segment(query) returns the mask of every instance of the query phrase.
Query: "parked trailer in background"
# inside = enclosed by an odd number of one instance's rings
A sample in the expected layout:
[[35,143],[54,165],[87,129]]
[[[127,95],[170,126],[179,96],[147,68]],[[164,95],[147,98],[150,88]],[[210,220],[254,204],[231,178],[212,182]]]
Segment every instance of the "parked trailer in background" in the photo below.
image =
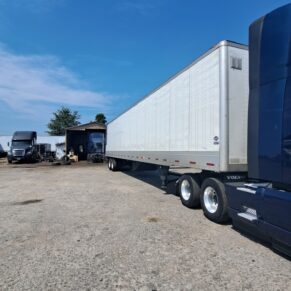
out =
[[[113,171],[120,165],[133,161],[160,165],[165,177],[170,166],[190,167],[201,171],[200,175],[186,175],[181,179],[182,201],[186,206],[195,207],[200,204],[200,195],[191,195],[188,187],[199,187],[205,178],[215,178],[216,187],[223,187],[222,181],[240,179],[247,170],[247,118],[248,96],[248,53],[247,46],[227,41],[222,41],[186,68],[107,125],[107,143],[106,154],[109,159],[109,166]],[[215,217],[210,213],[211,218],[218,221],[223,221],[226,217],[226,209],[222,209]]]
[[0,145],[0,158],[5,157],[7,156],[7,152],[5,152],[1,144]]
[[[164,178],[171,165],[189,166],[200,171],[196,174],[185,174],[179,180],[179,190],[182,203],[190,207],[199,206],[199,197],[205,216],[216,222],[221,222],[230,217],[235,227],[255,235],[271,243],[274,248],[291,256],[291,3],[275,10],[254,22],[249,29],[249,47],[250,65],[248,86],[248,53],[245,46],[223,41],[183,71],[112,122],[107,127],[108,141],[107,146],[110,170],[116,170],[126,164],[136,162],[153,163],[161,166]],[[242,173],[247,170],[248,177],[243,178]],[[250,97],[248,106],[248,87],[250,87]]]

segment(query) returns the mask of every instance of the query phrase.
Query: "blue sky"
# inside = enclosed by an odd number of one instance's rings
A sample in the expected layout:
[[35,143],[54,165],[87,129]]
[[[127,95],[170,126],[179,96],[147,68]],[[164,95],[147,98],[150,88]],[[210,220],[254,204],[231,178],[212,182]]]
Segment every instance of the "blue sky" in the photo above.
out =
[[79,111],[81,115],[81,122],[88,122],[94,119],[95,113],[104,112],[109,120],[117,115],[219,41],[225,39],[247,44],[249,24],[257,18],[280,6],[291,2],[279,0],[169,0],[0,0],[0,135],[10,135],[16,130],[37,130],[40,134],[44,134],[52,113],[63,105]]

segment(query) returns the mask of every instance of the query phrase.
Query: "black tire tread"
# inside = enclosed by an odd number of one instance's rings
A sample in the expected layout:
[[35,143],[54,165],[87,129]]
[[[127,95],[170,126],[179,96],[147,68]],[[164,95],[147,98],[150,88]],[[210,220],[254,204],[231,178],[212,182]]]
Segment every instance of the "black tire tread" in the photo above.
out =
[[[181,176],[178,187],[181,201],[183,205],[189,208],[198,208],[200,205],[200,192],[201,190],[199,180],[197,176],[193,175],[186,174]],[[181,194],[181,187],[182,181],[185,179],[187,179],[192,189],[192,193],[189,200],[188,201],[184,200]]]
[[118,163],[118,160],[116,159],[112,159],[112,171],[115,172],[119,170],[118,165],[119,167]]
[[[226,197],[224,184],[218,179],[216,178],[208,178],[203,181],[201,188],[201,205],[205,216],[209,219],[217,223],[223,223],[228,221],[229,219],[227,207],[228,207],[227,197]],[[204,201],[203,197],[204,189],[209,186],[210,186],[214,188],[218,194],[219,202],[218,210],[214,213],[209,213],[206,208],[204,204]]]

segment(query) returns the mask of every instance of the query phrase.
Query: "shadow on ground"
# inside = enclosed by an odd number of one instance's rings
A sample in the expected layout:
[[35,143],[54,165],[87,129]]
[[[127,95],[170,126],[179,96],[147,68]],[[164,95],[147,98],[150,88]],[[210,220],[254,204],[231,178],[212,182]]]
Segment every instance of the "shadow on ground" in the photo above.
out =
[[13,202],[12,205],[27,205],[41,202],[44,200],[42,199],[29,199],[31,200],[27,200],[18,202]]
[[[161,189],[161,181],[158,170],[147,170],[145,171],[123,171],[123,173],[129,176],[151,185],[157,188]],[[162,190],[166,191],[165,192],[165,194],[171,194],[177,196],[178,196],[176,185],[176,181],[178,180],[180,176],[179,174],[170,173],[168,177],[168,181],[167,188]]]
[[[232,228],[235,231],[242,236],[253,241],[254,243],[262,245],[275,253],[285,259],[291,262],[291,252],[289,256],[288,255],[283,253],[273,247],[271,242],[267,241],[263,239],[258,236],[256,236],[252,233],[250,233],[245,230],[233,225]],[[232,224],[231,222],[228,224]],[[255,262],[255,260],[252,261]]]

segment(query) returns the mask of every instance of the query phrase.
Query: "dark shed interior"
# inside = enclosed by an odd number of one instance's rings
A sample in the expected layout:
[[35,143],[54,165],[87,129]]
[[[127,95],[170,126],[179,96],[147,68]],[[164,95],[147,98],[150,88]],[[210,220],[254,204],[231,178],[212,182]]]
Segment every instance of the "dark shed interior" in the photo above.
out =
[[79,160],[87,160],[90,155],[98,152],[103,154],[105,153],[106,135],[106,127],[104,124],[100,124],[95,122],[84,124],[72,127],[66,129],[66,151],[67,155],[70,151],[73,151],[75,155],[78,155]]

